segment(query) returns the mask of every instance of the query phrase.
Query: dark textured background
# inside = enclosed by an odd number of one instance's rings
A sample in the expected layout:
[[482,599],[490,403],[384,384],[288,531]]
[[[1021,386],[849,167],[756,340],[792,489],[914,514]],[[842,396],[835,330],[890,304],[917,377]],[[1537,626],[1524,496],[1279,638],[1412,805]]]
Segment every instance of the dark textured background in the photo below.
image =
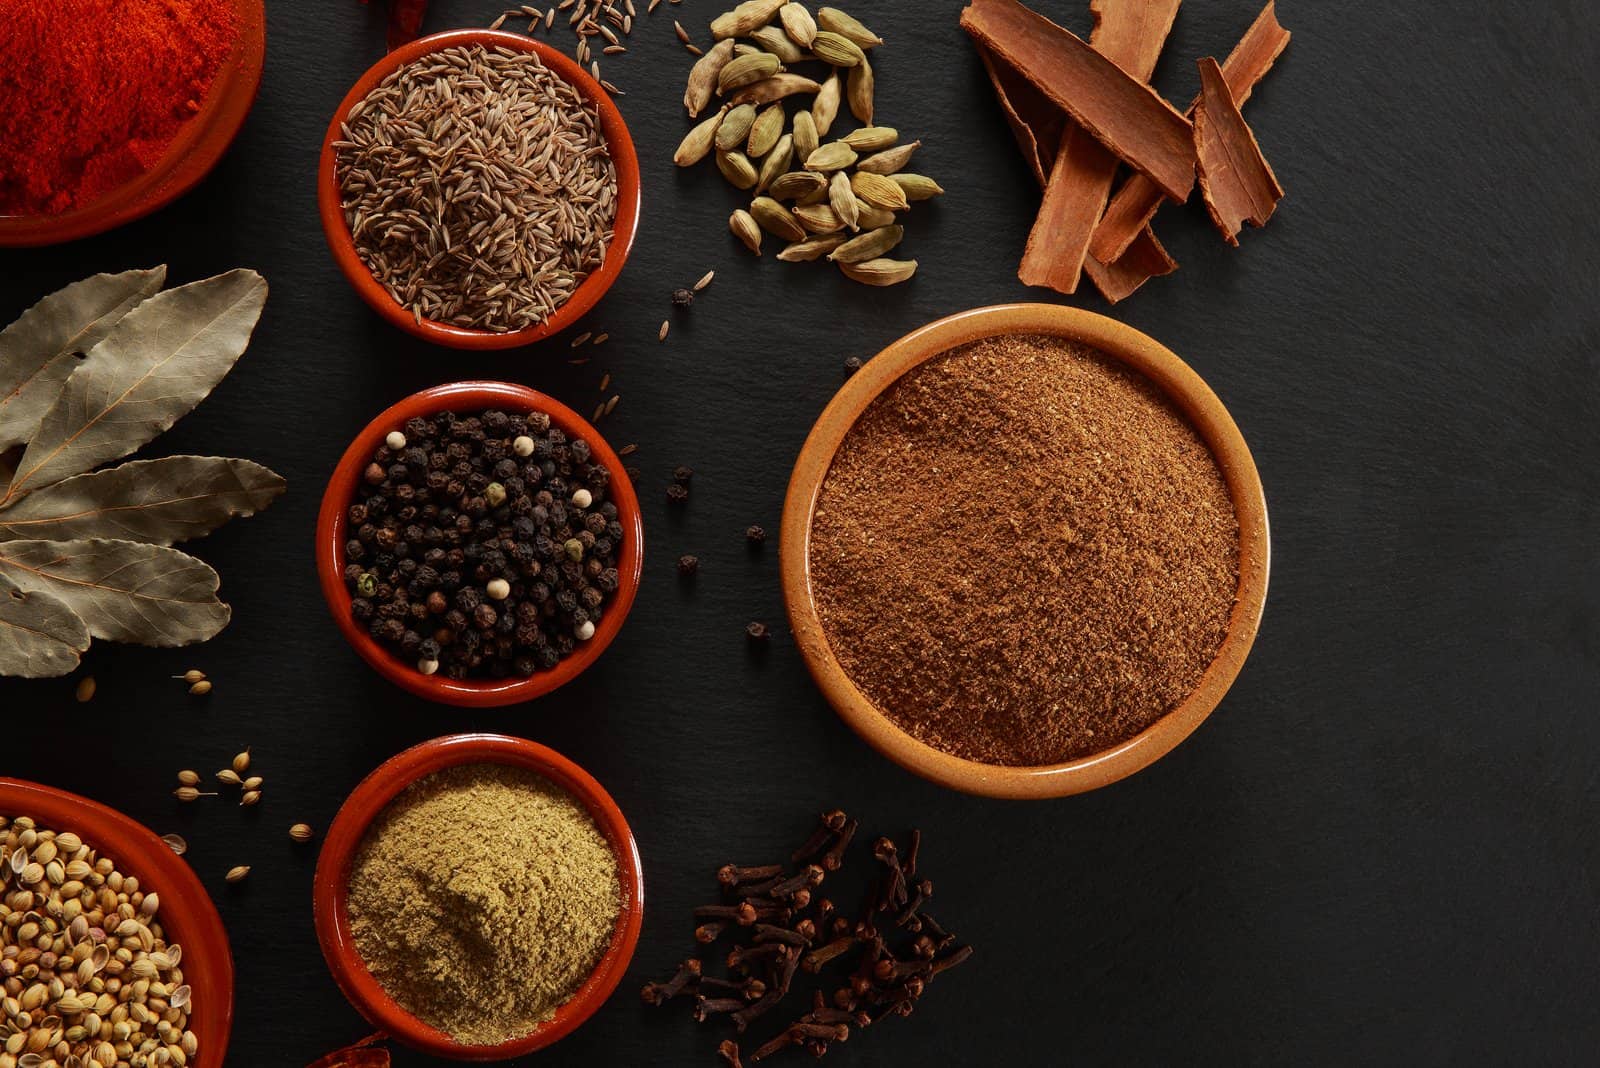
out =
[[[327,976],[311,930],[312,848],[293,848],[283,829],[298,819],[324,828],[359,777],[404,745],[458,729],[500,728],[548,743],[587,767],[617,796],[647,862],[648,915],[634,970],[587,1027],[526,1064],[708,1064],[717,1033],[639,1005],[633,991],[679,959],[717,863],[770,858],[791,844],[821,805],[845,805],[876,831],[922,826],[941,917],[979,947],[974,962],[934,988],[915,1017],[861,1033],[828,1064],[1587,1062],[1600,1042],[1595,801],[1597,786],[1597,399],[1593,118],[1600,18],[1578,3],[1281,3],[1294,42],[1246,111],[1289,194],[1269,227],[1227,250],[1194,207],[1163,211],[1158,230],[1183,267],[1114,311],[1191,361],[1231,408],[1255,453],[1273,515],[1275,567],[1265,620],[1251,660],[1217,715],[1150,770],[1096,794],[1053,802],[1007,803],[960,797],[905,774],[858,742],[817,695],[783,629],[765,658],[747,654],[743,624],[783,619],[774,548],[749,556],[740,533],[750,521],[775,529],[789,469],[810,424],[841,380],[841,365],[936,317],[978,305],[1035,297],[1013,275],[1037,197],[949,1],[856,5],[888,41],[878,65],[881,119],[927,141],[918,161],[950,194],[912,214],[905,249],[923,264],[914,283],[886,292],[854,287],[824,267],[751,261],[724,232],[734,196],[711,169],[674,171],[685,57],[669,20],[701,27],[718,9],[702,0],[641,17],[627,55],[606,60],[644,161],[644,227],[624,276],[584,326],[613,334],[587,367],[569,367],[565,338],[505,356],[432,350],[381,325],[334,270],[313,213],[316,148],[335,103],[381,49],[381,16],[349,0],[273,0],[261,98],[236,145],[209,180],[176,205],[116,233],[55,249],[0,254],[0,320],[80,275],[168,261],[177,282],[243,264],[263,270],[273,290],[251,350],[209,401],[159,442],[159,449],[249,455],[288,476],[288,497],[196,546],[221,572],[235,622],[207,647],[163,652],[98,644],[86,659],[101,694],[78,707],[69,681],[0,684],[0,770],[78,790],[187,838],[231,931],[239,976],[231,1065],[295,1066],[366,1031]],[[310,529],[326,475],[351,435],[382,407],[418,388],[469,375],[526,381],[587,412],[608,369],[624,400],[603,428],[615,445],[636,441],[647,526],[646,580],[631,619],[596,671],[535,705],[479,714],[426,705],[381,682],[338,639],[313,581]],[[1225,53],[1256,12],[1255,0],[1189,0],[1156,79],[1172,100],[1191,96],[1195,57]],[[169,798],[178,767],[213,768],[248,744],[269,786],[257,810]],[[715,267],[718,282],[658,346],[668,291]],[[494,3],[436,2],[428,29],[487,23]],[[661,489],[675,463],[697,468],[692,505],[671,516]],[[195,664],[212,673],[216,694],[194,703],[167,676]],[[1085,33],[1086,4],[1047,0],[1046,13]],[[680,586],[671,563],[683,551],[702,556],[700,580]],[[255,866],[244,886],[224,886],[220,874],[236,862]]]

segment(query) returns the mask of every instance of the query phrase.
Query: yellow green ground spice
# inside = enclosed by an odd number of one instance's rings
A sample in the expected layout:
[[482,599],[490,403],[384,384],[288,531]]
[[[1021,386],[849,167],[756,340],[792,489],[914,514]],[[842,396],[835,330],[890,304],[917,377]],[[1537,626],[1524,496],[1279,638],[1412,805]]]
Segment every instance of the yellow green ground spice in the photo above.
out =
[[520,1037],[554,1016],[593,970],[609,942],[622,901],[615,855],[583,805],[551,781],[523,768],[478,763],[446,769],[408,786],[374,821],[355,855],[347,903],[353,938],[364,963],[389,994],[409,1012],[466,1044],[494,1044]]

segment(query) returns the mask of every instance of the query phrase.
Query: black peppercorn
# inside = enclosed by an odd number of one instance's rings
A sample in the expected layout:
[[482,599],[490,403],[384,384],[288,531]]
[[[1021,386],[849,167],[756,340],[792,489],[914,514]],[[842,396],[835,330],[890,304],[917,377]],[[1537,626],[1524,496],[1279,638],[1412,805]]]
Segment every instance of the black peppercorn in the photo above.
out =
[[682,308],[687,308],[693,305],[695,294],[692,289],[680,287],[673,290],[671,296],[672,303],[675,307]]
[[677,568],[680,575],[685,577],[695,575],[698,569],[699,562],[697,556],[685,554],[679,557],[677,564]]
[[764,543],[766,537],[766,533],[763,527],[759,525],[753,524],[746,528],[745,535],[748,543],[752,546],[759,546]]
[[687,485],[691,480],[693,476],[693,471],[689,466],[680,465],[674,469],[673,476],[673,481],[681,485]]
[[753,644],[760,645],[765,644],[770,638],[769,628],[763,623],[755,620],[747,625],[746,630],[747,639]]
[[849,356],[844,361],[844,369],[846,377],[851,376],[859,370],[863,364],[862,360],[856,356]]
[[682,484],[677,482],[668,485],[666,492],[668,502],[672,504],[681,504],[687,501],[689,497],[689,490]]

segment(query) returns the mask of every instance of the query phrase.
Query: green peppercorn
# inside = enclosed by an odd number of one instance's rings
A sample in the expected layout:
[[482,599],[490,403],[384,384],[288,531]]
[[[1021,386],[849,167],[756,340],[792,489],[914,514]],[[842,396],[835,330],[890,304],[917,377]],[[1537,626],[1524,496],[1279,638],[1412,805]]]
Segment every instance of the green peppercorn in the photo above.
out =
[[356,584],[358,593],[363,597],[371,597],[377,590],[378,582],[375,575],[369,572],[361,575],[358,579]]
[[484,488],[484,497],[491,508],[498,507],[506,500],[507,493],[503,485],[498,482],[491,482]]
[[579,561],[583,560],[584,548],[583,542],[576,538],[569,538],[563,544],[563,549],[567,557],[573,561]]

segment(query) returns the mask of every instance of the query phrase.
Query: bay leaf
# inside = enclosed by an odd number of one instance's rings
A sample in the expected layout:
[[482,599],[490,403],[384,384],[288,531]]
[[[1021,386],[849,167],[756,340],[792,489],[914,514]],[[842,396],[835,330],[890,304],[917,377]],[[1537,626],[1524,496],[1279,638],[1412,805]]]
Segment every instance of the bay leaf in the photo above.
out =
[[42,592],[62,602],[82,619],[92,637],[157,646],[178,646],[209,639],[227,625],[232,611],[216,597],[219,577],[208,565],[176,549],[125,540],[86,539],[65,541],[23,540],[0,542],[0,578],[6,578],[26,592]]
[[167,273],[164,265],[152,269],[98,274],[71,284],[42,298],[0,333],[0,453],[31,438],[69,375],[77,367],[77,357],[102,340],[128,311],[160,289]]
[[36,678],[61,676],[71,672],[91,642],[87,626],[65,603],[49,594],[34,590],[24,590],[0,576],[0,675]]
[[163,432],[204,398],[231,368],[246,347],[265,300],[268,286],[258,273],[240,269],[159,293],[128,312],[76,367],[53,405],[46,411],[0,504],[0,508],[26,493],[130,453]]
[[73,477],[29,494],[0,514],[0,540],[110,538],[166,545],[206,535],[234,516],[249,515],[265,508],[285,490],[285,480],[267,468],[247,460],[220,457],[180,455],[151,460],[131,461],[120,466]]

